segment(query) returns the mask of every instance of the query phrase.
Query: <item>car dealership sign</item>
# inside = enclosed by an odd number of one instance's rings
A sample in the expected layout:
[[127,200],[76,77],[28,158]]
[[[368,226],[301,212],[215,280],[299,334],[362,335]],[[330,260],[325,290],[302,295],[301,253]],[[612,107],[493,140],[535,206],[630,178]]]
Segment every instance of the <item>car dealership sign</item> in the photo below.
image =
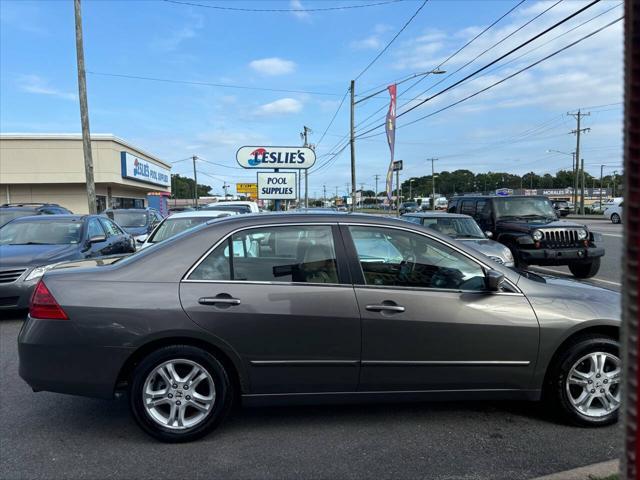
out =
[[297,195],[296,186],[296,173],[292,172],[258,172],[257,176],[258,192],[258,198],[262,200],[273,200],[296,199]]
[[238,164],[244,168],[253,169],[306,169],[310,168],[315,164],[316,158],[315,153],[311,148],[303,147],[248,146],[243,146],[237,152],[236,157]]
[[171,184],[170,175],[170,170],[159,166],[129,153],[123,151],[121,154],[121,177],[161,186],[167,187]]

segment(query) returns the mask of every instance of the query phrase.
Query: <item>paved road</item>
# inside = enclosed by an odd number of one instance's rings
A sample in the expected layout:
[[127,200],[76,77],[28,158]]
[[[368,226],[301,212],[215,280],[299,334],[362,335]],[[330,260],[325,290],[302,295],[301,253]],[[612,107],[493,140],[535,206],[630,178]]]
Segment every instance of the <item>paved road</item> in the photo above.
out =
[[[123,478],[212,478],[231,479],[366,478],[493,479],[518,480],[617,458],[620,451],[618,426],[596,429],[575,428],[557,422],[537,404],[522,402],[435,403],[350,406],[237,409],[220,429],[201,441],[185,445],[160,444],[141,433],[131,418],[125,401],[104,401],[46,393],[33,393],[17,375],[16,339],[21,323],[21,318],[0,320],[0,479]],[[588,226],[604,235],[607,253],[600,273],[588,282],[609,288],[620,289],[621,227],[593,220]],[[568,272],[566,268],[553,269]]]

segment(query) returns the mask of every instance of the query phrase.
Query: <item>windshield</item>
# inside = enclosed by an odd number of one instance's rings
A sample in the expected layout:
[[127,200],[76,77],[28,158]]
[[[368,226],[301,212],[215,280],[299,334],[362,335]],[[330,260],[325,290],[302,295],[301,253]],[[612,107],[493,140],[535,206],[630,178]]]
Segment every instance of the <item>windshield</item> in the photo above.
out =
[[76,244],[80,242],[82,225],[81,221],[59,220],[42,221],[37,220],[33,221],[19,221],[7,224],[0,228],[0,245],[53,245]]
[[483,239],[486,237],[473,218],[460,218],[452,217],[450,218],[425,218],[423,225],[439,232],[452,238],[466,238]]
[[148,218],[147,213],[143,211],[139,212],[127,211],[118,211],[116,210],[112,212],[113,218],[120,226],[125,227],[147,227]]
[[16,218],[33,215],[37,213],[32,211],[20,210],[14,210],[12,211],[0,211],[0,226],[2,226]]
[[158,228],[148,240],[149,243],[157,243],[172,237],[186,230],[210,220],[210,217],[195,217],[193,218],[184,218],[166,219]]
[[524,197],[514,197],[510,198],[497,198],[494,200],[495,206],[496,218],[535,219],[556,219],[556,214],[549,200],[545,198],[533,197],[528,198]]

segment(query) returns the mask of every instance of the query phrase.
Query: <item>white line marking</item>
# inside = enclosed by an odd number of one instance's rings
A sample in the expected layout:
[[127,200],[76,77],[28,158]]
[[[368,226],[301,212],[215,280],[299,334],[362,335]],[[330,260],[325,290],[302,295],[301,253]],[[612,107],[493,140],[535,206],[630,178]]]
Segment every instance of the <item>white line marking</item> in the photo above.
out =
[[[569,277],[570,276],[572,276],[566,272],[558,270],[542,267],[536,267],[538,266],[534,267],[539,270],[542,270],[559,274]],[[606,280],[594,278],[591,278],[587,280],[594,281],[609,284],[621,287],[623,285],[620,283]]]
[[604,236],[614,237],[621,238],[624,236],[621,234],[613,234],[607,233],[597,232]]

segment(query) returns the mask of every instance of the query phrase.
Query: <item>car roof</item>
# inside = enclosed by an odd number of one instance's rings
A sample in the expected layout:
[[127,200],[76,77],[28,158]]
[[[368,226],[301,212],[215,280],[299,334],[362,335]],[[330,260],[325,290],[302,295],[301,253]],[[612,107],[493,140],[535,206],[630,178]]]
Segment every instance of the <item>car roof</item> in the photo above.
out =
[[136,212],[145,212],[149,210],[157,210],[155,209],[150,207],[146,207],[144,208],[115,208],[117,209],[110,208],[105,210],[106,213],[108,211],[111,212],[129,211]]
[[170,215],[166,218],[197,218],[195,217],[216,218],[222,215],[237,215],[237,212],[233,211],[217,210],[194,210],[192,211],[177,212]]
[[54,214],[50,215],[37,215],[20,217],[13,220],[11,223],[16,222],[35,221],[39,221],[60,220],[81,221],[86,218],[91,216],[96,217],[98,215],[88,215],[66,214]]
[[339,212],[332,213],[326,212],[308,213],[304,213],[293,211],[285,212],[266,212],[237,215],[217,219],[210,223],[218,225],[236,223],[240,226],[264,225],[275,224],[318,223],[359,223],[386,224],[390,226],[401,226],[406,228],[412,224],[396,217],[387,217],[380,215],[376,215],[361,213]]
[[33,207],[21,206],[3,206],[5,205],[1,206],[0,207],[3,211],[17,211],[32,212],[36,212],[38,207],[32,206]]
[[408,217],[431,218],[473,218],[470,216],[465,214],[461,214],[444,212],[430,212],[423,212],[409,213],[402,216]]

